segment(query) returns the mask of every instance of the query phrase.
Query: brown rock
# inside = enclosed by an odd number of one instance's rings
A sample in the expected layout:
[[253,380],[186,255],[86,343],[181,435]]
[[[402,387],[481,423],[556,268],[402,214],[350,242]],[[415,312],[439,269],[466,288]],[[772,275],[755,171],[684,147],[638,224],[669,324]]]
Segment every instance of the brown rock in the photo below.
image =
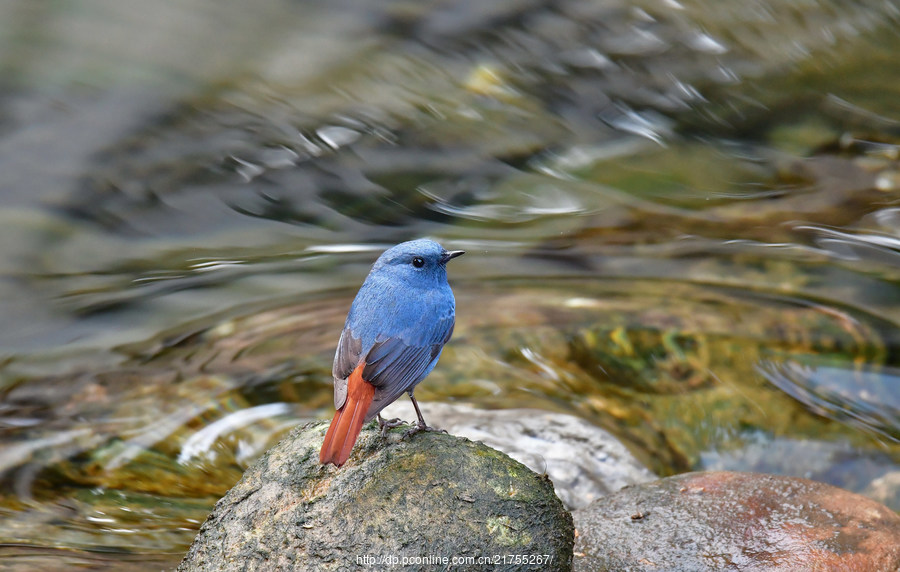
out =
[[575,570],[665,570],[669,571],[734,570],[748,571],[779,570],[900,571],[900,516],[878,502],[832,486],[804,479],[752,473],[722,472],[702,472],[685,474],[626,488],[573,513],[578,533],[575,548]]

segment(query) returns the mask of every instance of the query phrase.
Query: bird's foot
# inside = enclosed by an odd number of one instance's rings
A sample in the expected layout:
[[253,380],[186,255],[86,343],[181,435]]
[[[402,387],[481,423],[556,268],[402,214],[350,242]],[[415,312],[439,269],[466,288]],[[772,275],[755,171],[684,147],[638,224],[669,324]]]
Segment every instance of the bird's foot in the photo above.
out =
[[448,432],[446,430],[428,426],[424,423],[417,423],[412,427],[404,433],[403,438],[407,438],[420,432],[429,432],[442,433],[446,434]]
[[389,430],[403,425],[407,425],[407,422],[398,418],[394,418],[387,420],[383,419],[379,414],[377,418],[382,437],[386,437]]

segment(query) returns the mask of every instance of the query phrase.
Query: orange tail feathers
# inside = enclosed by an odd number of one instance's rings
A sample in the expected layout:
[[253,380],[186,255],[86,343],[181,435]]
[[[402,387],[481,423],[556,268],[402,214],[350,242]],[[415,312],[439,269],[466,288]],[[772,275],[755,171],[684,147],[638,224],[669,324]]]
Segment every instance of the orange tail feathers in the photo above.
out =
[[332,463],[339,467],[346,462],[361,430],[367,412],[374,398],[375,387],[361,377],[364,364],[357,367],[348,378],[348,388],[346,401],[342,407],[338,409],[327,431],[320,453],[320,464]]

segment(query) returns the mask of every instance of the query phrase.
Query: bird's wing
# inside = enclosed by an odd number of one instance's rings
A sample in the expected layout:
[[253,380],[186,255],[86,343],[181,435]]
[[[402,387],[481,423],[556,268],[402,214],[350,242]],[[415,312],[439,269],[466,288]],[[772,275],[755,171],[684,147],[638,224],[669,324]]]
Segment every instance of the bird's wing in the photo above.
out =
[[[375,404],[371,417],[425,377],[435,365],[443,347],[452,335],[455,321],[452,313],[438,320],[429,333],[419,329],[415,330],[416,343],[410,340],[412,332],[396,337],[388,337],[376,341],[366,355],[362,378],[376,387]],[[340,409],[346,400],[348,383],[347,379],[361,361],[362,347],[361,338],[355,335],[351,327],[345,327],[339,340],[333,364],[334,392],[335,409]]]
[[454,315],[448,314],[435,322],[428,332],[418,329],[396,336],[377,340],[365,358],[366,365],[362,373],[363,378],[376,387],[376,393],[367,418],[371,418],[383,408],[394,401],[404,392],[412,388],[434,368],[444,345],[451,337],[454,326]]
[[340,409],[346,400],[348,388],[348,378],[360,363],[362,348],[361,338],[355,336],[350,328],[345,328],[342,332],[337,348],[333,364],[334,392],[335,409]]

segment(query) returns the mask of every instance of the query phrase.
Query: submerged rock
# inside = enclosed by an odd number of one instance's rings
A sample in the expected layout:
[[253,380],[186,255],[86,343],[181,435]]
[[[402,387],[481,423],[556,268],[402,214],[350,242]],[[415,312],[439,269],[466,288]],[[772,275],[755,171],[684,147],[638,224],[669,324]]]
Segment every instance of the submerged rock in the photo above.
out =
[[836,570],[883,571],[900,569],[900,517],[888,508],[862,496],[824,484],[804,479],[753,473],[721,472],[704,472],[684,474],[624,489],[574,513],[578,535],[575,548],[574,570],[665,570],[669,571],[738,570]]
[[[551,480],[559,497],[569,509],[583,508],[595,500],[629,485],[655,480],[656,476],[639,462],[619,440],[607,431],[575,416],[534,409],[485,410],[459,404],[427,403],[419,402],[428,423],[457,435],[482,442],[505,453],[538,473],[545,473]],[[385,410],[387,417],[415,419],[415,413],[408,399],[400,399]]]
[[550,481],[505,455],[482,444],[448,434],[422,433],[401,440],[402,429],[392,431],[385,442],[374,422],[365,427],[349,460],[342,468],[318,465],[318,455],[327,424],[319,423],[299,427],[256,462],[216,506],[200,531],[178,570],[340,570],[371,566],[382,570],[396,564],[406,570],[456,569],[470,570],[570,570],[574,535],[572,518],[555,495]]

